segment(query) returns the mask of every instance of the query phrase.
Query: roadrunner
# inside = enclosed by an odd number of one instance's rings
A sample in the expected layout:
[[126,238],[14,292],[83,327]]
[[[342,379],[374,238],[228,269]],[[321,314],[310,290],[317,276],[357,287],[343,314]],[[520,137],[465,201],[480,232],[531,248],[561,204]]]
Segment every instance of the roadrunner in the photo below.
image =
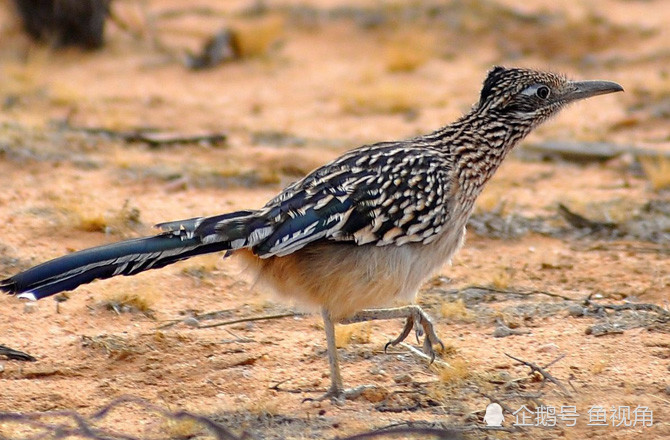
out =
[[405,327],[393,345],[405,339],[413,329],[424,336],[423,350],[434,357],[433,345],[441,344],[428,317],[418,305],[380,308],[412,303],[423,281],[450,259],[463,242],[466,224],[476,199],[510,150],[530,131],[572,101],[624,90],[618,84],[606,81],[571,81],[560,75],[519,68],[494,67],[485,79],[479,101],[459,120],[432,133],[403,141],[383,142],[354,149],[295,182],[261,208],[158,224],[160,234],[84,250],[51,260],[0,282],[2,290],[34,301],[100,279],[155,269],[198,255],[221,251],[241,257],[256,271],[258,279],[297,303],[321,309],[325,328],[332,385],[324,397],[339,399],[353,396],[360,389],[344,389],[335,344],[334,324],[405,317]]

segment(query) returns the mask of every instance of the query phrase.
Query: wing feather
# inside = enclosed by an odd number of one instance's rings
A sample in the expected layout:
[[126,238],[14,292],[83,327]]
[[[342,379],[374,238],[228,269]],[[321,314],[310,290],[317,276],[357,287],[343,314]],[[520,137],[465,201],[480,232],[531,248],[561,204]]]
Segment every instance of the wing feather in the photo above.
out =
[[257,240],[249,240],[255,253],[263,258],[287,255],[313,242],[327,240],[363,245],[368,244],[380,246],[432,241],[440,231],[449,214],[445,196],[451,183],[448,179],[450,163],[438,150],[414,146],[406,142],[382,143],[354,150],[335,161],[316,170],[288,187],[256,214],[267,223],[269,234],[259,236]]

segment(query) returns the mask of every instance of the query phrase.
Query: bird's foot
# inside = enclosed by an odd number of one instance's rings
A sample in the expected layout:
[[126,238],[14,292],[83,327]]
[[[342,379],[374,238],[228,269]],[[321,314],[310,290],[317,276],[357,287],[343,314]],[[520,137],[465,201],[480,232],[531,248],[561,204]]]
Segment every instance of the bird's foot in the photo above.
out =
[[384,346],[385,352],[389,346],[395,346],[405,340],[414,328],[418,343],[421,336],[425,336],[423,343],[423,352],[431,357],[431,362],[435,359],[436,355],[433,345],[439,345],[443,351],[445,346],[436,334],[434,328],[433,324],[430,319],[419,306],[411,307],[411,312],[407,318],[403,329],[400,335],[395,339],[390,341]]
[[354,400],[361,396],[365,391],[377,388],[377,385],[362,385],[352,388],[343,388],[331,386],[327,392],[321,396],[316,398],[305,398],[302,402],[319,402],[329,400],[336,404],[342,404],[347,400]]

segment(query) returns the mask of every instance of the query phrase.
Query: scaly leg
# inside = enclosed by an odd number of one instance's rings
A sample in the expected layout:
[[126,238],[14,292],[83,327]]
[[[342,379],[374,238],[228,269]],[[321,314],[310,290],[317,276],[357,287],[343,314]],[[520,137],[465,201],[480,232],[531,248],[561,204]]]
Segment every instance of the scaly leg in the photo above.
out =
[[334,324],[330,318],[329,313],[323,308],[322,315],[326,334],[327,344],[327,351],[330,370],[331,386],[327,394],[330,394],[335,397],[341,394],[344,389],[340,369],[336,344]]
[[406,318],[405,325],[400,335],[395,339],[386,343],[385,350],[389,345],[395,346],[407,338],[413,328],[416,328],[417,337],[421,336],[421,329],[425,336],[423,344],[423,351],[433,359],[435,358],[435,352],[432,345],[439,344],[444,350],[444,345],[435,333],[433,325],[427,314],[417,305],[409,305],[401,307],[382,309],[374,309],[362,310],[355,315],[342,321],[345,324],[374,320],[402,318]]
[[328,312],[322,308],[322,315],[326,334],[327,346],[327,350],[329,362],[331,381],[331,385],[328,391],[321,397],[314,399],[309,398],[304,401],[320,401],[330,399],[337,402],[341,402],[347,399],[354,399],[367,389],[374,388],[374,385],[362,385],[354,388],[346,389],[343,387],[343,383],[340,371],[338,356],[336,344],[334,324]]

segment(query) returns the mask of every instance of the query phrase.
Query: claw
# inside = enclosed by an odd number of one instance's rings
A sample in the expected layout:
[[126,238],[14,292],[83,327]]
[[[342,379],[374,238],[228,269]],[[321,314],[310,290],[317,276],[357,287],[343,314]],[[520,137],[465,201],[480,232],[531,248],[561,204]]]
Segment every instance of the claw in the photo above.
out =
[[385,354],[389,346],[396,346],[401,342],[405,340],[410,333],[413,328],[415,328],[415,323],[413,317],[409,316],[406,320],[405,324],[401,333],[396,339],[392,340],[385,344],[384,350]]
[[434,332],[432,325],[429,321],[423,321],[422,324],[426,330],[426,335],[424,339],[423,346],[423,352],[430,356],[431,360],[430,362],[433,363],[436,357],[436,353],[433,347],[434,345],[439,344],[443,352],[445,348],[443,343],[437,336]]
[[422,345],[423,352],[430,356],[432,364],[436,357],[436,353],[432,346],[439,344],[442,350],[444,350],[444,344],[437,336],[434,330],[433,325],[429,318],[419,309],[415,309],[411,315],[407,317],[405,324],[401,333],[397,338],[386,343],[384,347],[384,352],[386,352],[389,346],[394,346],[405,340],[413,328],[418,343],[422,343],[420,339],[423,335],[424,339]]
[[424,332],[422,328],[415,324],[414,328],[415,332],[415,335],[417,344],[421,342],[420,338],[423,336],[424,336]]

